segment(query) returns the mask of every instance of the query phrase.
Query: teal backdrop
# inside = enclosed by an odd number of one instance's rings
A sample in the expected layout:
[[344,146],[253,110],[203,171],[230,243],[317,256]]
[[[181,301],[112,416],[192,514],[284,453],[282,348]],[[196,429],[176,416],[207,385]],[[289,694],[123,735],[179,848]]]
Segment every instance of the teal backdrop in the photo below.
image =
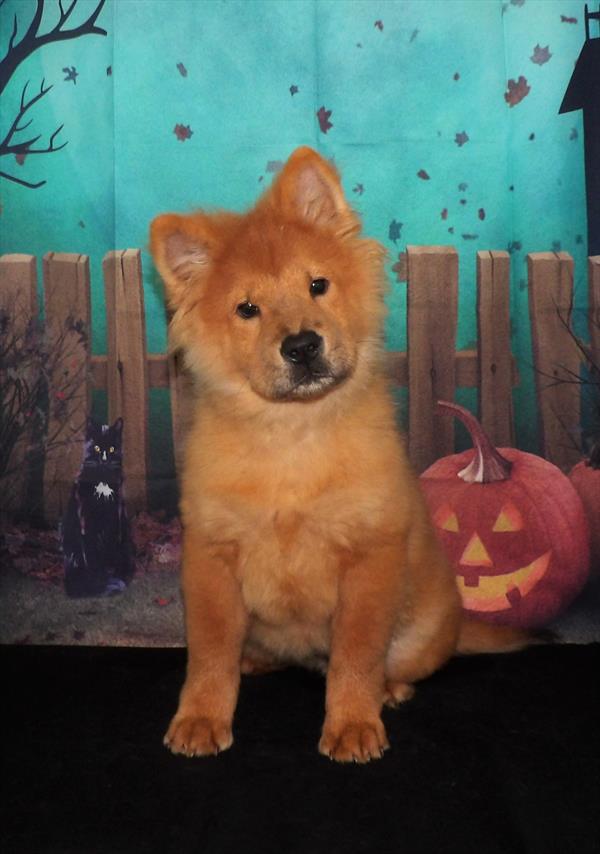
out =
[[[68,142],[59,152],[25,158],[3,157],[1,169],[28,182],[47,181],[38,190],[0,179],[0,251],[42,255],[49,251],[85,253],[91,258],[93,298],[93,352],[106,352],[101,259],[111,248],[142,248],[149,351],[164,352],[166,337],[161,286],[147,253],[148,222],[159,212],[217,206],[244,209],[268,185],[279,165],[297,145],[309,144],[336,162],[348,196],[363,217],[365,230],[388,248],[390,288],[387,342],[390,348],[405,349],[405,287],[392,269],[407,244],[452,244],[460,258],[459,348],[475,342],[475,254],[478,249],[508,249],[512,256],[512,344],[522,379],[514,394],[518,446],[537,450],[526,282],[526,253],[562,249],[575,257],[577,323],[584,329],[586,237],[582,115],[557,113],[584,38],[583,5],[579,0],[184,0],[107,0],[96,23],[108,33],[44,45],[19,66],[1,100],[0,132],[4,137],[16,114],[24,83],[35,93],[42,80],[53,87],[28,113],[44,145],[58,126],[64,125],[55,143]],[[2,56],[6,51],[17,20],[17,41],[35,12],[35,0],[5,0],[0,7]],[[152,448],[156,465],[164,465],[169,406],[161,391],[152,394]],[[97,0],[79,0],[70,26],[85,19],[97,5]],[[47,2],[41,30],[52,29],[58,17],[58,3]],[[475,408],[474,392],[460,391],[456,399]]]

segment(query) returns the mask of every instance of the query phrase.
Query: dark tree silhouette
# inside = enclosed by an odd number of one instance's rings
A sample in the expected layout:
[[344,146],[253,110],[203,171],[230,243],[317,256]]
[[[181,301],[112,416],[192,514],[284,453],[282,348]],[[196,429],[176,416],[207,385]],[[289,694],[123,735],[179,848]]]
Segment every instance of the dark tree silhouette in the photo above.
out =
[[[6,55],[0,62],[0,96],[5,89],[19,65],[36,50],[49,43],[72,39],[91,34],[107,36],[107,31],[95,24],[106,0],[100,0],[91,15],[83,22],[77,26],[69,28],[68,23],[77,5],[78,0],[72,0],[65,9],[62,0],[57,0],[59,18],[54,27],[46,33],[39,32],[47,0],[37,0],[36,10],[24,35],[17,41],[19,33],[19,25],[16,12],[13,21],[13,25]],[[43,79],[38,93],[28,96],[27,92],[30,80],[26,82],[22,91],[19,110],[7,133],[0,142],[0,158],[9,155],[22,158],[31,155],[52,153],[65,147],[67,142],[55,146],[55,140],[64,125],[55,130],[46,146],[34,147],[43,134],[38,134],[27,139],[15,138],[32,124],[33,118],[22,124],[27,112],[52,89],[52,85],[46,85]],[[0,177],[29,188],[35,189],[45,184],[45,180],[35,183],[29,182],[0,170]],[[4,4],[5,0],[0,0],[0,7]]]

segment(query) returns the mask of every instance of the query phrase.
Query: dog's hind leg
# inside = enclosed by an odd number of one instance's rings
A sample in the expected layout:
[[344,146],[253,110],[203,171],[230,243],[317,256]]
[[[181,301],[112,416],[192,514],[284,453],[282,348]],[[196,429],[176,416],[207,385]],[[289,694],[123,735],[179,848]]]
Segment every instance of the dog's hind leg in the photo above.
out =
[[451,596],[429,602],[416,609],[411,621],[399,626],[395,632],[386,656],[385,669],[385,684],[383,702],[389,706],[395,706],[411,698],[414,693],[413,683],[428,677],[445,664],[447,660],[455,654],[459,632],[461,617],[459,602],[452,589]]

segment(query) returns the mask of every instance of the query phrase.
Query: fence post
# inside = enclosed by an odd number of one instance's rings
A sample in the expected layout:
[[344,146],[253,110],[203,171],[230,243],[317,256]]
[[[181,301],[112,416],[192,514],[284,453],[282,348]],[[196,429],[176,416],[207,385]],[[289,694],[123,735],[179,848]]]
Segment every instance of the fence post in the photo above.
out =
[[509,253],[502,251],[478,251],[477,256],[477,317],[478,339],[478,383],[479,417],[483,427],[493,443],[500,447],[512,446],[514,442],[512,396],[512,361],[510,341],[510,266]]
[[109,251],[103,260],[107,325],[107,385],[109,422],[113,423],[118,417],[123,417],[123,460],[124,492],[129,510],[136,512],[147,507],[147,484],[149,469],[149,391],[144,302],[140,250]]
[[180,476],[182,468],[185,440],[191,426],[193,416],[195,393],[193,379],[185,369],[183,365],[183,354],[181,350],[169,352],[168,363],[168,371],[170,392],[171,414],[174,456],[177,475]]
[[[13,368],[19,372],[18,378],[30,388],[36,377],[27,375],[21,376],[22,366],[9,364],[12,350],[17,356],[28,328],[38,317],[37,282],[36,260],[34,256],[21,254],[8,254],[0,257],[0,310],[7,324],[1,352],[10,340],[13,344],[5,355],[5,364],[0,366],[1,370]],[[3,409],[3,429],[8,430],[12,425],[19,433],[16,443],[7,443],[0,451],[4,474],[0,491],[0,510],[17,511],[22,509],[25,501],[30,472],[27,463],[27,446],[32,440],[32,429],[24,424],[20,426],[21,419],[30,419],[30,414],[19,410],[19,396],[10,394],[10,400],[0,399],[0,405]],[[14,384],[3,379],[2,384],[8,395],[14,388]]]
[[56,521],[64,512],[73,481],[81,465],[86,416],[90,408],[90,350],[91,328],[89,258],[84,255],[49,252],[43,258],[46,327],[48,339],[48,415],[47,446],[44,470],[44,515],[48,521]]
[[532,253],[527,256],[529,287],[529,301],[535,381],[538,409],[540,442],[542,455],[563,470],[567,470],[580,459],[579,437],[575,435],[580,426],[580,387],[576,381],[580,373],[580,354],[569,330],[573,305],[573,260],[566,252],[548,253]]
[[455,389],[455,353],[458,289],[458,255],[453,247],[407,246],[407,347],[409,394],[409,455],[414,468],[420,473],[438,458],[454,452],[454,425],[452,420],[435,416],[435,402],[439,399],[453,400]]
[[588,258],[588,273],[589,295],[588,299],[589,311],[589,326],[591,357],[594,364],[600,369],[600,256],[593,256]]

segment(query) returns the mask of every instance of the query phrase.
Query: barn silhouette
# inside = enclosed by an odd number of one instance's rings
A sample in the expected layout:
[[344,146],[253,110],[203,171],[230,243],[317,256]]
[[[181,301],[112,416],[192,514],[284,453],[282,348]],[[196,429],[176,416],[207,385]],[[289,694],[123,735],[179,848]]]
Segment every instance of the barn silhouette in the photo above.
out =
[[590,13],[586,4],[584,13],[586,38],[558,113],[563,113],[583,109],[586,188],[588,227],[588,256],[600,255],[600,37],[590,38],[590,20],[600,21],[600,6],[598,12]]

